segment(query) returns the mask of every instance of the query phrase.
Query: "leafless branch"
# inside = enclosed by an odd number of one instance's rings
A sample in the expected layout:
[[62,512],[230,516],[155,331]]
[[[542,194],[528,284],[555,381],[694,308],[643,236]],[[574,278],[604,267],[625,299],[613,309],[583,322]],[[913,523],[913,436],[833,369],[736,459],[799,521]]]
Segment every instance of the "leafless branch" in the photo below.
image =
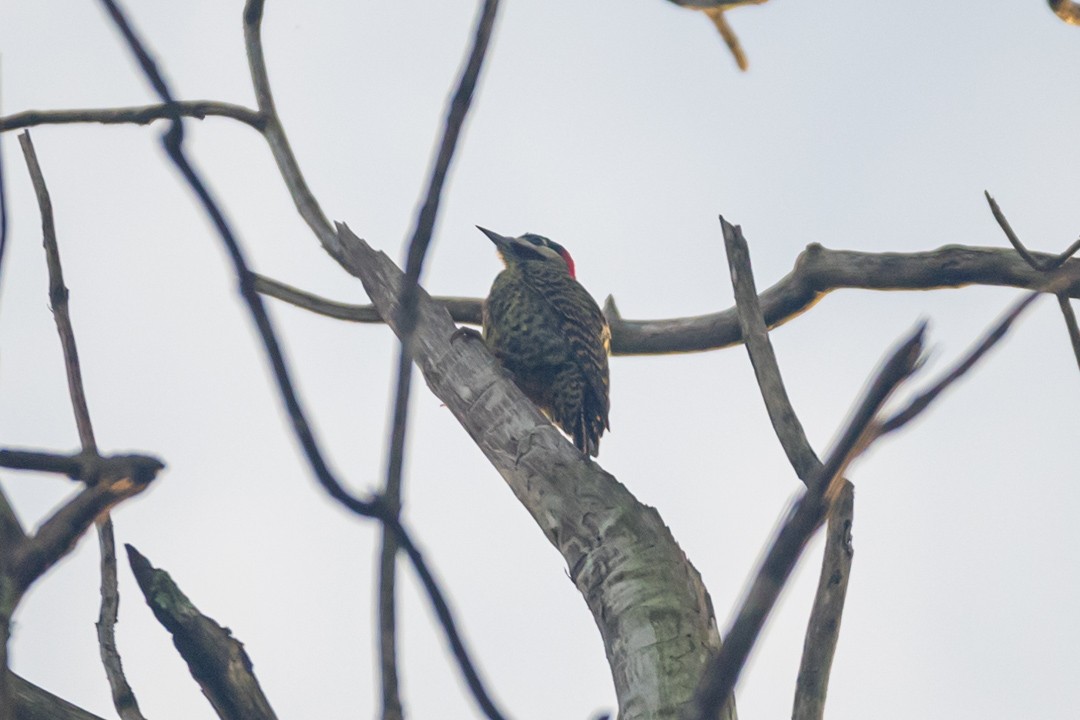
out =
[[164,467],[161,461],[154,457],[136,454],[104,456],[82,453],[66,455],[46,452],[26,450],[0,449],[0,466],[12,469],[63,474],[74,480],[90,484],[101,482],[111,482],[122,477],[151,477]]
[[[450,103],[443,134],[433,166],[425,197],[420,209],[408,248],[404,282],[399,307],[400,346],[387,473],[383,497],[395,515],[399,514],[403,466],[408,423],[407,416],[412,374],[412,340],[415,327],[418,284],[426,254],[432,239],[443,188],[472,99],[490,40],[499,4],[498,0],[484,0],[481,6],[468,59]],[[379,573],[379,625],[383,707],[383,720],[400,720],[402,713],[398,689],[395,614],[395,559],[397,548],[392,536],[384,526]]]
[[786,392],[758,298],[747,244],[739,226],[731,226],[721,215],[720,219],[736,301],[736,311],[742,337],[746,346],[771,421],[777,436],[794,469],[804,483],[808,483],[812,475],[820,470],[821,463],[808,440]]
[[744,664],[767,618],[803,549],[821,523],[840,484],[841,473],[862,450],[873,421],[886,399],[918,367],[923,347],[924,327],[920,326],[912,335],[891,352],[860,401],[835,447],[793,507],[767,552],[719,652],[710,662],[703,676],[694,703],[687,716],[693,720],[705,720],[715,717],[718,710],[731,694]]
[[199,100],[131,107],[51,110],[27,110],[0,118],[0,132],[45,125],[84,123],[145,125],[157,120],[174,118],[178,116],[202,119],[212,116],[224,117],[236,120],[262,131],[264,122],[258,112],[242,106],[223,102]]
[[[990,206],[993,215],[1006,236],[1017,252],[1033,269],[1048,274],[1056,270],[1080,249],[1080,238],[1055,258],[1048,261],[1041,261],[1032,255],[1016,234],[996,202],[987,191],[983,192]],[[1068,296],[1064,291],[1059,291],[1057,295],[1060,308],[1066,324],[1066,328],[1078,367],[1080,367],[1080,330]]]
[[[759,299],[768,329],[772,330],[800,315],[832,291],[840,289],[886,290],[890,291],[959,288],[975,285],[1037,289],[1045,285],[1045,276],[1028,265],[1012,249],[951,245],[928,251],[912,253],[874,253],[829,249],[814,243],[800,254],[791,273],[760,294]],[[736,307],[700,316],[653,320],[624,319],[610,296],[604,306],[612,331],[612,352],[616,355],[641,355],[707,351],[738,345],[742,340]],[[371,305],[351,305],[325,300],[263,277],[257,281],[258,291],[321,314],[357,322],[383,322]],[[456,322],[480,324],[482,302],[479,298],[439,297]],[[1080,279],[1062,289],[1070,298],[1080,298]],[[1061,256],[1032,253],[1041,262],[1052,262]],[[1072,259],[1062,264],[1069,268],[1080,268],[1080,260]],[[340,248],[331,254],[340,255]]]
[[11,686],[11,694],[14,707],[14,717],[20,720],[104,720],[103,718],[88,712],[37,686],[14,673],[8,673]]
[[142,720],[143,716],[132,688],[126,678],[118,648],[116,644],[115,627],[118,621],[119,605],[119,595],[114,533],[112,519],[108,514],[103,514],[96,523],[99,544],[101,581],[100,586],[101,601],[98,620],[96,624],[100,654],[110,686],[114,707],[122,720]]
[[935,385],[926,402],[915,402],[913,412],[901,411],[905,421],[897,424],[890,419],[883,422],[878,416],[883,403],[892,392],[921,365],[925,326],[921,326],[891,354],[877,373],[821,470],[796,503],[771,544],[721,649],[703,676],[695,702],[688,716],[693,720],[712,718],[731,693],[751,648],[802,550],[840,494],[844,469],[874,441],[927,409],[943,388],[957,379],[1004,336],[1011,324],[1033,299],[1029,296],[1022,300],[958,366],[964,370],[949,372],[943,381]]
[[[249,309],[268,355],[271,366],[295,433],[318,480],[336,500],[358,514],[370,516],[374,513],[373,503],[355,498],[345,490],[333,475],[323,457],[294,388],[275,332],[259,296],[254,290],[254,282],[245,255],[224,216],[199,174],[187,159],[183,146],[183,127],[180,118],[173,118],[168,132],[163,137],[163,144],[170,158],[180,171],[213,223],[233,264],[239,283],[240,294]],[[152,59],[114,0],[102,0],[103,5],[128,44],[144,73],[163,102],[167,104],[174,102],[171,93]]]
[[247,0],[243,12],[244,35],[250,73],[260,114],[265,123],[263,132],[284,181],[299,213],[328,251],[336,242],[336,237],[332,227],[307,184],[292,150],[274,104],[262,45],[261,26],[265,0]]
[[898,430],[920,414],[947,388],[969,371],[1007,332],[1020,315],[1041,293],[1034,292],[1028,294],[1013,306],[1002,318],[965,357],[928,389],[909,401],[906,406],[881,423],[878,433],[882,435]]
[[2,143],[0,143],[0,280],[2,280],[2,271],[7,242],[8,219],[7,214],[7,200],[2,147]]
[[[383,319],[373,305],[355,305],[331,300],[311,294],[281,282],[255,273],[255,288],[258,292],[321,315],[337,319],[362,323],[384,323]],[[457,322],[479,325],[481,321],[481,300],[472,298],[440,296],[436,296],[432,298],[445,306]]]
[[[50,196],[28,131],[24,131],[19,138],[40,209],[49,280],[50,304],[61,342],[71,400],[83,454],[99,456],[88,408],[74,333],[68,306],[69,292],[64,283]],[[121,660],[115,641],[115,627],[118,617],[119,598],[112,521],[106,512],[96,522],[101,554],[101,605],[97,627],[100,652],[111,690],[115,708],[123,720],[144,720],[133,692],[124,674]]]
[[1072,0],[1048,0],[1050,7],[1055,14],[1066,23],[1074,25],[1080,25],[1080,4]]
[[44,522],[35,535],[19,546],[14,553],[13,573],[19,587],[26,588],[72,549],[76,541],[95,519],[121,501],[142,492],[157,474],[153,473],[134,475],[100,481],[85,488]]
[[25,131],[18,137],[36,195],[40,211],[49,282],[49,300],[62,347],[68,386],[83,452],[96,454],[97,450],[84,389],[74,332],[68,307],[69,290],[64,283],[51,200],[29,132]]
[[1078,325],[1077,318],[1074,312],[1069,298],[1059,294],[1057,299],[1065,321],[1067,330],[1074,353],[1077,360],[1078,366],[1080,366],[1080,325]]
[[[808,485],[821,470],[821,463],[809,442],[787,395],[758,299],[748,247],[739,226],[733,226],[720,217],[733,286],[741,332],[769,415],[778,438],[798,476]],[[853,552],[850,540],[850,530],[853,519],[853,488],[848,480],[842,480],[841,494],[845,499],[843,510],[829,514],[830,532],[823,559],[823,566],[807,630],[794,703],[793,720],[818,720],[822,717],[834,651],[838,640]],[[847,538],[847,542],[833,541],[837,536]]]
[[[798,258],[791,273],[761,293],[760,300],[767,325],[771,330],[806,311],[830,291],[848,288],[879,290],[922,290],[980,285],[1037,289],[1045,286],[1045,275],[1027,265],[1013,250],[952,245],[930,251],[914,253],[869,253],[827,249],[816,243],[808,246]],[[619,354],[649,354],[699,351],[726,347],[742,342],[735,308],[706,315],[662,321],[624,321],[609,301],[607,308],[613,346]],[[1080,278],[1062,289],[1069,297],[1080,298]],[[1080,260],[1072,259],[1063,264],[1065,268],[1080,268]],[[1052,258],[1042,253],[1032,253],[1039,260]]]
[[174,644],[206,697],[222,720],[276,720],[276,716],[254,675],[251,662],[241,643],[231,636],[231,632],[200,612],[165,571],[154,568],[135,548],[129,544],[125,546],[134,576],[156,618],[172,636]]
[[805,636],[793,705],[792,720],[815,720],[823,717],[833,658],[837,644],[854,551],[851,534],[853,515],[854,488],[850,482],[844,481],[828,515],[827,538],[819,581]]
[[[253,277],[243,252],[222,213],[199,174],[187,159],[183,147],[183,127],[180,118],[174,118],[162,141],[167,153],[197,197],[213,223],[231,259],[240,284],[240,292],[252,315],[269,358],[273,373],[296,435],[317,480],[330,496],[354,513],[378,519],[393,530],[397,542],[410,558],[434,606],[461,668],[477,701],[491,720],[502,719],[485,691],[464,648],[444,598],[420,553],[401,523],[380,499],[361,500],[344,489],[327,465],[294,389],[276,334],[254,285]],[[244,12],[245,33],[260,110],[268,118],[265,133],[302,215],[332,253],[341,248],[336,233],[330,230],[323,234],[320,225],[325,219],[303,181],[288,148],[272,105],[259,36],[263,5],[262,0],[249,0]],[[154,62],[114,0],[102,0],[102,4],[124,38],[146,76],[163,102],[173,103],[170,91]]]

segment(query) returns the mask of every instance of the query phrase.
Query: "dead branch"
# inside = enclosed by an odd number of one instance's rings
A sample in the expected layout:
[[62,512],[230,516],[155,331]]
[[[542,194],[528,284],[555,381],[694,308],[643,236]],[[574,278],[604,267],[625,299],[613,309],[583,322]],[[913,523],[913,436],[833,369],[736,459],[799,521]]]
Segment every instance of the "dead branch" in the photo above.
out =
[[15,716],[18,720],[104,720],[103,718],[88,712],[37,686],[14,673],[8,673]]
[[[976,285],[1038,289],[1046,280],[1009,249],[953,245],[917,253],[875,253],[828,249],[814,242],[798,256],[793,271],[758,296],[768,329],[775,329],[809,309],[831,291],[842,289],[886,290],[927,290],[966,287]],[[605,304],[605,312],[612,329],[612,351],[614,355],[646,355],[706,351],[730,347],[743,342],[736,307],[705,315],[657,320],[629,320],[622,317],[611,296]],[[259,292],[324,315],[357,322],[382,323],[382,319],[373,306],[345,304],[327,300],[267,278],[256,281]],[[458,323],[480,324],[481,299],[438,297]],[[1062,289],[1069,298],[1080,298],[1080,278]],[[1042,262],[1052,262],[1059,257],[1036,252],[1031,255]],[[1080,268],[1080,260],[1072,259],[1063,264],[1069,268]]]
[[[731,694],[750,650],[803,549],[840,493],[844,469],[876,440],[926,410],[943,389],[957,380],[996,344],[1038,293],[1031,293],[1011,308],[978,345],[974,348],[926,394],[930,399],[917,405],[913,411],[902,411],[888,420],[877,417],[886,398],[921,365],[925,326],[921,326],[889,356],[875,376],[822,468],[806,491],[799,497],[766,554],[720,651],[711,661],[698,689],[692,709],[686,716],[691,720],[703,720],[714,717],[717,710]],[[902,415],[905,421],[898,424],[892,420]]]
[[[720,220],[733,284],[740,329],[774,430],[797,475],[808,486],[821,470],[822,464],[810,444],[787,394],[758,300],[748,246],[739,226],[731,226],[721,215]],[[853,553],[850,540],[853,517],[853,487],[845,478],[839,491],[844,500],[843,507],[829,514],[829,539],[822,560],[822,570],[805,636],[804,647],[796,689],[793,714],[793,720],[820,720],[823,714],[832,660],[838,640]]]
[[[420,209],[408,247],[404,281],[398,309],[398,321],[400,342],[386,479],[382,497],[396,517],[400,512],[401,485],[408,425],[407,418],[413,365],[411,348],[416,321],[418,284],[425,258],[431,243],[443,189],[465,120],[468,114],[493,30],[499,0],[483,0],[468,59],[450,103],[441,140],[434,162],[425,197]],[[380,555],[378,600],[380,665],[382,680],[382,720],[400,720],[402,716],[398,687],[395,610],[395,560],[397,547],[389,530],[384,525]]]
[[794,697],[792,720],[810,720],[824,717],[824,710],[834,653],[836,648],[854,552],[851,533],[853,514],[854,486],[845,480],[827,517],[827,537],[820,576],[806,632]]
[[[993,215],[1010,243],[1029,266],[1049,276],[1055,271],[1080,249],[1080,238],[1056,257],[1049,261],[1041,261],[1032,255],[1013,230],[997,203],[987,192],[983,192],[990,206]],[[1057,292],[1058,303],[1066,324],[1066,328],[1078,367],[1080,367],[1080,329],[1068,296],[1064,290]]]
[[836,446],[794,505],[768,550],[718,654],[710,660],[687,717],[692,720],[705,720],[715,717],[717,711],[730,696],[747,658],[769,614],[806,544],[824,519],[832,498],[841,485],[841,473],[864,448],[874,419],[887,398],[918,366],[922,354],[924,329],[921,325],[912,335],[891,352],[857,405]]
[[[240,293],[255,323],[270,361],[273,373],[296,435],[316,479],[331,497],[356,514],[377,519],[392,530],[396,541],[412,562],[436,610],[463,674],[478,703],[491,720],[499,720],[503,717],[489,697],[466,651],[442,593],[418,549],[397,517],[381,499],[362,500],[349,493],[330,470],[299,401],[275,331],[257,292],[243,251],[219,207],[198,172],[187,158],[183,145],[183,126],[180,118],[173,118],[169,131],[162,138],[168,155],[198,199],[213,224],[229,255],[240,284]],[[249,0],[244,12],[245,32],[260,109],[267,119],[265,135],[279,161],[291,193],[300,198],[297,180],[310,195],[289,150],[270,98],[259,36],[263,5],[262,0]],[[114,0],[101,0],[104,7],[123,37],[150,83],[163,102],[173,103],[171,92],[147,50]],[[331,242],[330,251],[338,245],[337,234],[331,231],[328,238],[320,235],[321,212],[311,196],[309,200],[298,200],[298,207],[320,239]]]
[[299,213],[325,248],[336,240],[334,230],[306,182],[288,140],[275,106],[269,80],[262,43],[261,26],[265,0],[247,0],[243,12],[244,37],[250,73],[260,115],[265,123],[262,131],[288,190],[293,199]]
[[[69,291],[64,282],[50,195],[28,131],[24,131],[19,138],[40,209],[49,281],[50,304],[61,342],[70,396],[83,454],[99,457],[85,392],[74,332],[69,310]],[[125,677],[115,639],[115,627],[118,617],[119,598],[112,521],[106,511],[96,521],[101,555],[101,603],[97,628],[100,653],[109,683],[115,708],[123,720],[144,720],[133,691]]]
[[126,548],[130,565],[137,582],[156,618],[172,636],[174,644],[206,697],[222,720],[276,720],[276,716],[254,675],[251,661],[240,642],[231,636],[231,632],[200,612],[165,571],[155,568],[129,543]]
[[224,102],[198,100],[176,102],[172,104],[159,104],[131,107],[46,110],[27,110],[0,118],[0,132],[45,125],[87,123],[112,124],[130,124],[145,125],[157,120],[174,118],[178,116],[199,119],[215,116],[236,120],[262,131],[263,121],[258,112],[242,106]]

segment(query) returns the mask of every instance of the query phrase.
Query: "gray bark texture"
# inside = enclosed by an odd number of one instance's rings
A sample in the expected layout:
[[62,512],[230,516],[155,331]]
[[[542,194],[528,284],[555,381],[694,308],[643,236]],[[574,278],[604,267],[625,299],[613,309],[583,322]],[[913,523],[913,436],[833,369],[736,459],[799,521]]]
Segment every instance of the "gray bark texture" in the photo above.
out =
[[[692,697],[707,659],[720,647],[720,640],[709,596],[699,576],[654,508],[640,504],[622,484],[574,448],[539,412],[503,373],[481,342],[467,336],[451,340],[456,328],[447,310],[420,291],[413,355],[429,386],[458,419],[566,561],[570,576],[584,597],[600,631],[615,684],[621,720],[678,719]],[[339,245],[330,249],[337,260],[362,281],[374,305],[395,331],[402,274],[392,261],[339,224]],[[725,709],[723,718],[735,720],[734,706]]]

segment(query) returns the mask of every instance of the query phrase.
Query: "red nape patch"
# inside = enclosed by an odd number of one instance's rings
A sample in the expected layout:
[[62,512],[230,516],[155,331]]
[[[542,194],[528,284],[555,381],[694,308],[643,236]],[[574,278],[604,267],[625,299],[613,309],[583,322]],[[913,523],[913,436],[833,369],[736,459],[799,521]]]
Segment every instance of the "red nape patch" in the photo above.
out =
[[566,263],[568,271],[572,278],[576,278],[575,268],[575,264],[573,260],[568,251],[564,248],[560,248],[560,253]]

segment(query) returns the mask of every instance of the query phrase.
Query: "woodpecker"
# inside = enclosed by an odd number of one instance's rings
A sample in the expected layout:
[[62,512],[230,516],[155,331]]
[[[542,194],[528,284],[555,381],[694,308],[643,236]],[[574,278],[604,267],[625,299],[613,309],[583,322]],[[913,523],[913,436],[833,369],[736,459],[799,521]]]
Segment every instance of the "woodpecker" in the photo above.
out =
[[514,239],[477,226],[494,244],[506,267],[495,280],[483,307],[483,339],[488,347],[523,392],[572,439],[577,448],[595,458],[602,433],[609,427],[609,371],[610,329],[597,303],[576,279],[574,262],[565,248],[550,239],[529,232]]

